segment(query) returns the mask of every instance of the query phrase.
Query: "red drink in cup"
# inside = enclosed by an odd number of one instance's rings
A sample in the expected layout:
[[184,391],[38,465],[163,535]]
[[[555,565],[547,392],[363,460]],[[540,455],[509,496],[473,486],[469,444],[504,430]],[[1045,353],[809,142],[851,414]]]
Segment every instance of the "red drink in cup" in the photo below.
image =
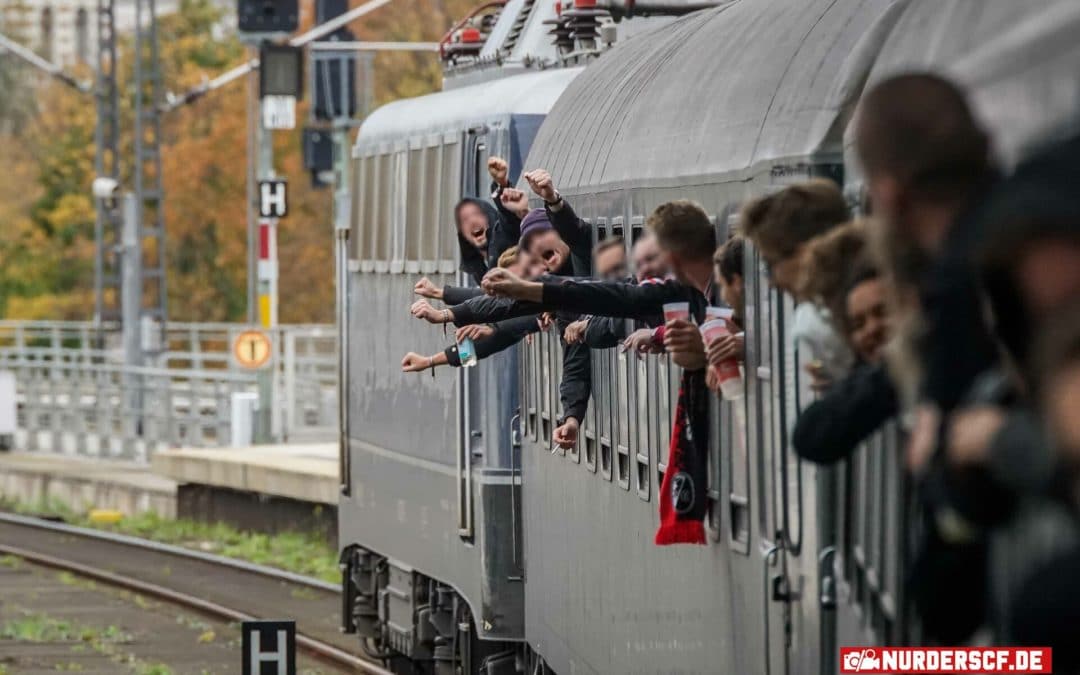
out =
[[[731,357],[713,366],[714,370],[719,381],[722,395],[726,400],[734,400],[743,397],[743,385],[738,361],[735,357]],[[731,335],[725,318],[716,318],[705,322],[700,328],[704,343],[706,347],[721,336]]]
[[665,323],[680,319],[686,321],[690,321],[689,302],[673,302],[663,304],[663,310]]

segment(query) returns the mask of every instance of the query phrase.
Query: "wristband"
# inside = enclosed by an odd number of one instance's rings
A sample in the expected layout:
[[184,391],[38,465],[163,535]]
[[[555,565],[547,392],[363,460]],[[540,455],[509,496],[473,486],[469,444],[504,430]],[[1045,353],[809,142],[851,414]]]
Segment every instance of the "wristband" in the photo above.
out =
[[563,198],[560,193],[556,190],[555,194],[556,196],[555,200],[549,202],[545,200],[544,202],[546,206],[553,207],[557,205],[563,201]]

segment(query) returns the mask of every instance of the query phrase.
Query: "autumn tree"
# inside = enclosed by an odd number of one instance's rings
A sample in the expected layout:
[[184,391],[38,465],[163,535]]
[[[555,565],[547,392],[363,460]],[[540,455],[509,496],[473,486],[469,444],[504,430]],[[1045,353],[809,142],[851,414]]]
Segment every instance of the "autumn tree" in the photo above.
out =
[[[93,307],[94,205],[90,195],[94,153],[94,107],[91,98],[46,80],[36,85],[38,114],[31,117],[22,133],[0,132],[10,179],[0,183],[0,317],[13,318],[90,319]],[[243,321],[246,315],[247,266],[246,189],[247,100],[244,82],[237,82],[165,115],[162,141],[169,319],[184,321]],[[275,170],[289,181],[290,214],[279,223],[280,319],[283,323],[333,321],[333,242],[330,190],[314,190],[301,162],[301,136],[299,131],[274,133]],[[210,0],[182,0],[176,12],[158,19],[165,89],[179,93],[244,61],[246,50],[235,36],[223,35],[225,24],[220,6]],[[436,41],[451,23],[471,6],[471,0],[397,0],[350,26],[360,40]],[[376,57],[374,86],[376,103],[431,92],[440,86],[440,65],[433,54],[387,53]],[[130,183],[132,117],[131,37],[121,41],[120,81],[125,185]],[[307,119],[306,103],[298,108],[298,118]],[[310,24],[311,7],[305,9]]]

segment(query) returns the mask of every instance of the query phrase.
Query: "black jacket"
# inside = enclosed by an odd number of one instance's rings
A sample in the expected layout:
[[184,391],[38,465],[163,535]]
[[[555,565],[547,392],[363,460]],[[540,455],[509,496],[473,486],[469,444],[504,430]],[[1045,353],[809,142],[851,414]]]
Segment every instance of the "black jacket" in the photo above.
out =
[[985,214],[981,208],[997,177],[988,176],[984,187],[972,199],[970,208],[957,219],[947,235],[942,254],[925,277],[919,294],[927,328],[921,341],[923,358],[923,396],[933,402],[946,416],[968,392],[978,375],[994,367],[998,360],[996,346],[983,313],[983,303],[979,288],[974,253],[983,234]]
[[467,287],[447,285],[443,287],[443,294],[442,301],[446,306],[457,305],[476,297],[484,295],[483,291],[479,286]]
[[[506,349],[517,343],[527,335],[539,331],[538,317],[534,315],[510,319],[492,324],[496,332],[489,337],[474,341],[474,345],[477,359],[481,360]],[[444,350],[449,365],[456,367],[461,366],[457,345],[454,344]]]
[[[584,344],[566,345],[563,340],[563,377],[560,383],[560,396],[563,412],[560,422],[568,417],[574,417],[580,421],[584,419],[591,393],[591,361],[588,347]],[[562,208],[557,211],[548,210],[548,217],[570,250],[570,257],[553,276],[560,277],[587,277],[591,275],[591,256],[592,236],[588,225],[581,220],[565,200]],[[539,314],[539,311],[516,313],[508,313],[514,302],[506,299],[483,296],[471,299],[452,308],[454,315],[454,325],[461,326],[487,322],[499,323],[507,319]],[[556,325],[561,339],[567,325],[578,317],[578,313],[556,311]],[[500,337],[500,341],[512,339],[509,334]]]
[[478,285],[488,270],[496,267],[499,256],[506,250],[517,243],[520,236],[520,220],[516,215],[505,209],[499,204],[498,208],[489,201],[469,197],[461,199],[454,212],[463,204],[470,203],[477,205],[484,213],[488,221],[487,242],[486,250],[482,251],[474,247],[461,235],[459,229],[457,233],[461,260],[460,269],[472,277]]
[[800,457],[821,464],[829,464],[849,456],[861,442],[899,412],[899,404],[895,388],[884,365],[861,364],[847,377],[835,385],[821,398],[809,406],[799,415],[792,433],[792,441],[795,451]]

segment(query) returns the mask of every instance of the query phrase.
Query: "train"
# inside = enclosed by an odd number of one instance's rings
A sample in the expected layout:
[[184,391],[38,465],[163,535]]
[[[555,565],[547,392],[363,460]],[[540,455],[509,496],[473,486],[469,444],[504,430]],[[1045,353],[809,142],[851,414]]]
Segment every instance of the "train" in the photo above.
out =
[[751,246],[746,252],[747,283],[745,397],[737,402],[713,400],[710,421],[709,545],[658,547],[652,543],[679,368],[662,355],[639,359],[611,350],[593,352],[593,394],[578,447],[552,453],[551,436],[558,416],[561,344],[550,332],[467,368],[439,370],[434,377],[400,372],[404,351],[434,353],[453,339],[407,313],[420,274],[442,283],[468,284],[458,267],[452,208],[460,197],[487,195],[486,158],[507,157],[514,182],[524,169],[546,168],[598,239],[620,234],[631,247],[652,208],[674,198],[694,199],[710,213],[722,242],[746,200],[815,175],[838,181],[857,212],[866,200],[848,134],[861,91],[890,74],[914,70],[941,72],[965,85],[1006,166],[1044,142],[1076,130],[1080,108],[1080,6],[1068,0],[1032,4],[997,0],[723,0],[701,3],[512,0],[487,7],[447,38],[444,91],[388,104],[363,121],[351,156],[351,225],[339,277],[342,370],[341,489],[338,514],[343,576],[342,624],[373,658],[402,673],[764,673],[833,673],[841,646],[918,643],[919,627],[903,595],[913,508],[901,457],[904,419],[895,420],[840,466],[823,468],[799,460],[788,443],[788,430],[811,397],[791,335],[792,301],[770,287],[764,266]]

